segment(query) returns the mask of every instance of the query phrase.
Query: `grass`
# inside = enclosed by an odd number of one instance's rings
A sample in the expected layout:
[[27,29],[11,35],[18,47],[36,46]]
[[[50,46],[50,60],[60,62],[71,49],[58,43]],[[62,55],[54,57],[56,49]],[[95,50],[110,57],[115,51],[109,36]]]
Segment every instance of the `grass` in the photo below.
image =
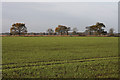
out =
[[2,61],[3,71],[3,77],[6,78],[118,78],[118,71],[119,73],[118,66],[118,38],[116,37],[3,37],[2,40],[2,56],[3,63]]

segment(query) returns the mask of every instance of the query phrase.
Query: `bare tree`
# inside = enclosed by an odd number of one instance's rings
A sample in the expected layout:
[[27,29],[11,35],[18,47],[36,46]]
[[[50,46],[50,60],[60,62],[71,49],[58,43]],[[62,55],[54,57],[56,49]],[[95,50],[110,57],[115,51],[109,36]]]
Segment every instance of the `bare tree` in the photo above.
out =
[[114,30],[115,29],[111,28],[109,29],[109,33],[111,36],[114,35]]
[[50,35],[54,32],[53,29],[49,28],[50,29],[47,29],[48,34]]

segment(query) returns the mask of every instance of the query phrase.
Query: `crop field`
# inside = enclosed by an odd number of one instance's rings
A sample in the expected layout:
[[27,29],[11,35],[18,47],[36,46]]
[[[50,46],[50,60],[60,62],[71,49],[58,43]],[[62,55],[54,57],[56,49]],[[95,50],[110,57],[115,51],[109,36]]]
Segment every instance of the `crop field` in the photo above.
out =
[[5,78],[118,78],[118,71],[119,73],[118,66],[118,37],[2,37],[2,73],[3,71],[2,77]]

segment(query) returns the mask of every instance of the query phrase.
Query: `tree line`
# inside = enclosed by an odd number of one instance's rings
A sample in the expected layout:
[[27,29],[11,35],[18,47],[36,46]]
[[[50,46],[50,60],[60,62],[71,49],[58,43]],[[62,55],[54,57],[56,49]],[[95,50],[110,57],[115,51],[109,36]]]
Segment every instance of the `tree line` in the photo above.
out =
[[[33,33],[35,35],[39,35],[39,34],[46,35],[107,35],[108,34],[107,31],[104,30],[105,26],[106,28],[105,24],[98,22],[94,25],[85,27],[86,30],[83,32],[82,33],[78,32],[78,29],[76,28],[71,29],[71,27],[69,27],[62,25],[58,25],[58,27],[56,27],[54,31],[52,28],[48,28],[46,31],[46,33],[37,33],[37,34]],[[14,23],[10,29],[10,35],[27,35],[30,34],[26,32],[28,32],[27,29],[27,28],[24,23],[15,23],[15,25]],[[110,36],[114,35],[114,30],[112,27],[109,31],[109,35],[112,35]],[[73,31],[71,33],[68,31]]]

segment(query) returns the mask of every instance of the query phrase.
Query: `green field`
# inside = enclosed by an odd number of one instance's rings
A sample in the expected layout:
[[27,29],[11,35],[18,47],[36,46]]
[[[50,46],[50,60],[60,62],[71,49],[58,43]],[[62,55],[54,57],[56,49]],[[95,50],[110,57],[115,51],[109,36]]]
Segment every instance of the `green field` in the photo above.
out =
[[1,75],[5,78],[118,78],[118,38],[116,37],[3,37],[2,40],[2,59],[3,75]]

